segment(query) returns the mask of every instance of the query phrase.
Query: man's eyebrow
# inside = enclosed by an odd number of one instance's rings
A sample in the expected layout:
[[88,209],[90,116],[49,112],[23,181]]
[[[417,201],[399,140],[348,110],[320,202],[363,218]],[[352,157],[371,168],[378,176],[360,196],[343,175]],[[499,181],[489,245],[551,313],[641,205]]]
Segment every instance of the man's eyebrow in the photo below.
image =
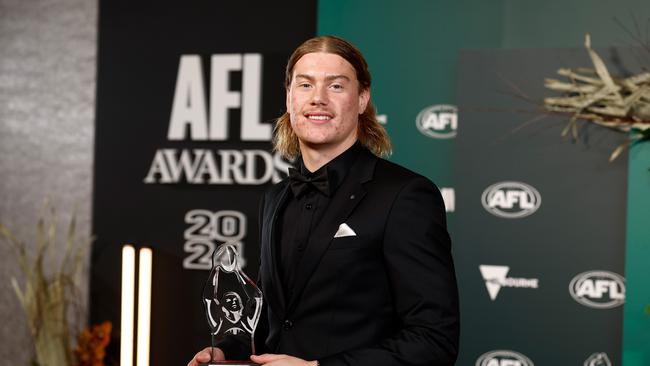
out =
[[295,74],[295,79],[301,79],[299,78],[306,79],[312,81],[315,79],[312,76],[304,74],[297,74],[296,76]]
[[330,81],[332,80],[341,79],[345,79],[346,81],[350,81],[350,79],[348,76],[340,74],[341,75],[331,75],[326,77],[326,80]]
[[[336,75],[330,75],[326,77],[326,80],[329,81],[339,79],[343,79],[350,82],[350,78],[347,76],[342,74],[338,74]],[[304,74],[298,74],[295,76],[295,80],[300,78],[305,79],[310,81],[314,81],[314,77],[310,75]]]

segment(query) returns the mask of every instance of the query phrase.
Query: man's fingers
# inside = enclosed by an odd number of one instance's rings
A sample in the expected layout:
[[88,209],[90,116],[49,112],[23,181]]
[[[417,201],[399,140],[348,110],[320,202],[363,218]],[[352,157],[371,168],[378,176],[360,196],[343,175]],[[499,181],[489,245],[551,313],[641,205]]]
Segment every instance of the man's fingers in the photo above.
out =
[[212,352],[212,351],[211,347],[208,347],[196,354],[195,359],[200,362],[209,362],[211,358]]
[[282,359],[287,357],[287,355],[283,354],[263,354],[261,355],[252,355],[251,358],[254,362],[263,364]]
[[222,351],[218,348],[207,347],[196,354],[192,360],[188,364],[188,366],[199,366],[199,363],[206,363],[212,360],[212,351],[214,354],[214,360],[224,360],[224,356]]
[[207,348],[197,353],[187,366],[199,366],[199,363],[205,362],[209,362],[211,357],[210,353],[209,348]]

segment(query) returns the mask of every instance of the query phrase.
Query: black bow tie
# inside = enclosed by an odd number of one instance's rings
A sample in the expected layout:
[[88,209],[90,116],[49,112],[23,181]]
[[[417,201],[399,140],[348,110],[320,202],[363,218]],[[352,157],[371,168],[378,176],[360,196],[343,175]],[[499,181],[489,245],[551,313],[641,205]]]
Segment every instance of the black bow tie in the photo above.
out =
[[299,170],[293,168],[289,168],[290,186],[296,198],[307,192],[311,186],[315,188],[327,196],[330,196],[327,169],[321,169],[315,174],[307,177],[301,174]]

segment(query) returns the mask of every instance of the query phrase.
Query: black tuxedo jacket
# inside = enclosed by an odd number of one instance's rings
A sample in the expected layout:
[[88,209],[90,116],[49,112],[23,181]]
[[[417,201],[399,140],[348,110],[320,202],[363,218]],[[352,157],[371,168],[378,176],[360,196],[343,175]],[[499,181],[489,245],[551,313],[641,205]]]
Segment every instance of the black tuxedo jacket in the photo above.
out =
[[[376,157],[364,148],[333,197],[321,220],[312,233],[296,272],[295,284],[290,294],[284,294],[277,268],[276,220],[288,195],[288,180],[282,181],[264,194],[260,212],[261,263],[258,284],[264,293],[265,309],[256,334],[257,354],[265,352],[288,354],[309,360],[318,359],[321,366],[338,365],[453,365],[457,355],[459,331],[458,295],[446,224],[444,203],[436,186],[427,179],[395,164]],[[333,238],[342,223],[347,224],[357,235]]]

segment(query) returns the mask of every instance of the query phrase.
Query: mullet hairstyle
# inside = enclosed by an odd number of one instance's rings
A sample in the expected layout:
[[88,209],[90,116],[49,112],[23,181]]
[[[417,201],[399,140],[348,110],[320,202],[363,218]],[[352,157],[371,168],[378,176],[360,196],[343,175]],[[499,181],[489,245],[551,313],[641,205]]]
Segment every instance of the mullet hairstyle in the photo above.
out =
[[[323,52],[338,55],[350,63],[355,70],[357,79],[359,83],[359,93],[365,90],[370,91],[371,79],[367,63],[359,50],[347,41],[335,36],[328,35],[313,38],[306,41],[297,48],[290,57],[286,66],[285,81],[285,91],[289,91],[292,80],[293,69],[300,58],[308,53]],[[370,98],[364,112],[359,115],[357,131],[358,140],[376,156],[388,156],[393,152],[389,136],[383,126],[377,120],[376,111]],[[275,152],[276,150],[284,157],[291,160],[296,159],[300,154],[298,139],[291,126],[289,113],[285,112],[277,121],[274,131],[273,143]]]

